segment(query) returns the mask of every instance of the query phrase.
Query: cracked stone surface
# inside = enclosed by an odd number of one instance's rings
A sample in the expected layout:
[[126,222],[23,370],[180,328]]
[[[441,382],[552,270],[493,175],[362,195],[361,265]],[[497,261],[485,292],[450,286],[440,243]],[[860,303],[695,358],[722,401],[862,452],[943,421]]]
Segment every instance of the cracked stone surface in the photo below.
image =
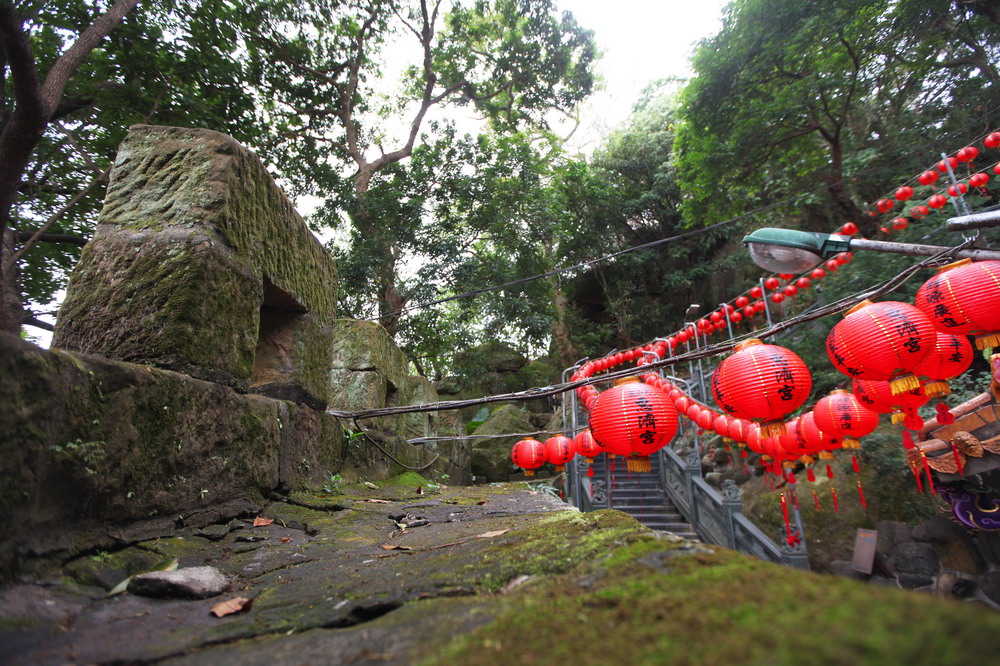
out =
[[[581,514],[553,497],[516,485],[446,488],[418,494],[415,484],[397,481],[372,488],[353,484],[333,494],[297,494],[269,505],[260,516],[274,522],[254,527],[254,516],[243,516],[215,531],[186,528],[112,552],[94,553],[65,564],[61,579],[25,582],[0,590],[0,664],[166,664],[173,665],[258,664],[541,664],[570,659],[581,664],[628,663],[759,664],[801,663],[803,653],[816,663],[968,663],[1000,649],[1000,616],[989,609],[888,588],[874,588],[848,580],[799,572],[671,535],[652,532],[617,510]],[[232,583],[229,592],[210,599],[158,599],[108,592],[128,576],[173,567],[215,567]],[[238,597],[253,600],[250,608],[219,618],[210,612],[215,604]],[[581,649],[581,640],[599,639],[601,650]]]

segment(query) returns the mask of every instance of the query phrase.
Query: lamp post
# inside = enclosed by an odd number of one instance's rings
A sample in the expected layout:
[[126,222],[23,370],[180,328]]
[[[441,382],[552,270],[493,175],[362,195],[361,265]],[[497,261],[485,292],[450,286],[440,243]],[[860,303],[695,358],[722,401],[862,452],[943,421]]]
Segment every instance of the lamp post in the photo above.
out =
[[[860,239],[836,234],[828,234],[776,228],[762,228],[742,238],[753,260],[760,267],[775,273],[801,273],[842,252],[861,250],[868,250],[919,256],[932,256],[950,248],[939,246]],[[977,260],[1000,260],[1000,250],[966,249],[957,252],[956,257]]]

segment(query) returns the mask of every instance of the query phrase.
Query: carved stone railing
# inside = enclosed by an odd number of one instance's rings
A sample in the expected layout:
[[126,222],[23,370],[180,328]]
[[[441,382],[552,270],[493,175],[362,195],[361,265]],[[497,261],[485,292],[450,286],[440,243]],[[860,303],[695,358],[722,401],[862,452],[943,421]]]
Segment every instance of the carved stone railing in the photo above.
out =
[[745,553],[766,560],[805,570],[810,569],[804,540],[793,546],[779,546],[742,513],[742,503],[739,489],[733,481],[727,479],[720,493],[701,477],[700,460],[697,449],[693,447],[682,456],[668,447],[660,451],[661,484],[669,497],[679,511],[705,541]]

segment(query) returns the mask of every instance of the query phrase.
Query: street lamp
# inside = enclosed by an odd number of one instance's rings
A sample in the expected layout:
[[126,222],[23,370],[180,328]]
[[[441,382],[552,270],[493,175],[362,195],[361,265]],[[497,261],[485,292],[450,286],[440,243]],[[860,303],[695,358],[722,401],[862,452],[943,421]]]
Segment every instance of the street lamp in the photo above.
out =
[[[854,238],[836,234],[828,234],[776,228],[763,228],[755,231],[743,238],[754,263],[766,270],[776,273],[801,273],[842,252],[849,251],[868,250],[919,256],[933,256],[949,248],[941,246],[901,243]],[[964,249],[956,253],[956,258],[970,258],[976,260],[1000,260],[1000,250]]]

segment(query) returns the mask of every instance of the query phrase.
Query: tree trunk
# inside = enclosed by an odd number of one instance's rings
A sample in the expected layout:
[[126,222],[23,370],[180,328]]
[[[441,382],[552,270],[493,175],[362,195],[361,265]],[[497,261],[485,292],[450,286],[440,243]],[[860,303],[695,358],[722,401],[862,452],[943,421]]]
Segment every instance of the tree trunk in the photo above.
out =
[[827,138],[830,149],[830,167],[831,171],[824,179],[827,183],[830,194],[833,200],[834,210],[840,218],[841,222],[852,221],[860,226],[868,220],[863,211],[856,205],[851,197],[843,172],[843,147],[839,140]]
[[548,276],[547,280],[550,284],[554,314],[554,318],[551,329],[561,368],[567,368],[573,365],[579,357],[578,352],[572,340],[571,329],[569,321],[569,304],[557,276]]
[[10,229],[5,229],[0,237],[0,267],[9,266],[7,270],[0,271],[0,331],[19,334],[23,320],[24,314],[19,285],[17,265],[10,261],[15,248],[15,233]]

